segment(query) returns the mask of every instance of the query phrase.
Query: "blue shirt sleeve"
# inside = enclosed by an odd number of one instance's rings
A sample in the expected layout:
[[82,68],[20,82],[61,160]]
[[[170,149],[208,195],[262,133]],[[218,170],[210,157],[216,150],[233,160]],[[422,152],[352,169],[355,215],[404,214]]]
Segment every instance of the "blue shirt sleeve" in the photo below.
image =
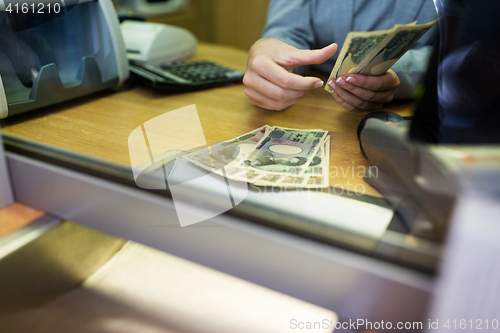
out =
[[[262,38],[274,38],[300,49],[313,49],[334,42],[339,43],[339,50],[342,46],[343,40],[333,40],[336,36],[341,39],[349,30],[349,26],[344,27],[334,19],[335,10],[351,8],[344,2],[350,0],[272,0],[268,8],[267,23],[263,31]],[[385,0],[377,2],[379,12],[375,13],[367,6],[364,13],[361,9],[359,20],[352,19],[351,31],[378,30],[389,29],[397,23],[402,24],[414,21],[421,23],[431,22],[438,17],[432,0]],[[431,44],[436,34],[437,25],[417,43],[415,47],[406,53],[392,68],[399,76],[401,84],[395,92],[395,99],[413,98],[413,90],[426,71],[432,50]],[[333,68],[335,57],[327,62],[313,67],[318,70],[328,72]],[[307,69],[305,65],[294,71],[303,74]],[[387,9],[395,7],[393,15],[386,15]],[[340,14],[345,15],[355,15],[352,11]],[[408,1],[410,6],[395,1]],[[409,22],[399,22],[405,19]]]
[[312,17],[310,0],[272,0],[269,5],[267,16],[267,23],[263,31],[262,38],[274,38],[300,49],[312,49],[314,44],[315,38],[312,27],[311,22]]

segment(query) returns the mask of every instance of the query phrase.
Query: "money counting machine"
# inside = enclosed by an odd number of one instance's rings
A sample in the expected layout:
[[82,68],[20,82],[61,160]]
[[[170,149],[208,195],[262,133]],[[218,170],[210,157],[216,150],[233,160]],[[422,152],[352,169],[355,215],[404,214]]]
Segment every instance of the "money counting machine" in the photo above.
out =
[[124,44],[120,31],[118,19],[114,8],[110,0],[86,1],[65,1],[64,4],[47,0],[33,5],[5,1],[4,5],[0,4],[0,119],[17,114],[75,98],[107,88],[115,87],[128,78],[128,67]]

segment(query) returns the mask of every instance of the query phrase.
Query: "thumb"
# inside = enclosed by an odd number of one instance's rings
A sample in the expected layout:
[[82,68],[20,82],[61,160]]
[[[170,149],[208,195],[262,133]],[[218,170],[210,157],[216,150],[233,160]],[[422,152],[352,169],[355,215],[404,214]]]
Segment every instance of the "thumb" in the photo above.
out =
[[327,46],[321,49],[311,50],[301,50],[297,49],[291,56],[294,64],[297,68],[297,66],[313,64],[320,64],[326,61],[332,57],[336,53],[337,49],[337,43],[332,44]]

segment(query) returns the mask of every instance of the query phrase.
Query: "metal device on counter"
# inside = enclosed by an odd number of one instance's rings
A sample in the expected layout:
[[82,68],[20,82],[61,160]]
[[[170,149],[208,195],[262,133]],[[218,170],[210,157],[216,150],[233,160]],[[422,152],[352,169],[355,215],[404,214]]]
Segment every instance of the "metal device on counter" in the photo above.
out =
[[[55,2],[39,3],[46,6],[40,10],[34,6],[29,6],[23,10],[15,8],[22,8],[10,2],[0,9],[0,119],[9,116],[36,109],[92,93],[103,89],[115,87],[122,83],[128,78],[129,74],[124,44],[116,12],[110,0],[96,1],[66,1],[63,6]],[[47,6],[52,3],[50,12]]]

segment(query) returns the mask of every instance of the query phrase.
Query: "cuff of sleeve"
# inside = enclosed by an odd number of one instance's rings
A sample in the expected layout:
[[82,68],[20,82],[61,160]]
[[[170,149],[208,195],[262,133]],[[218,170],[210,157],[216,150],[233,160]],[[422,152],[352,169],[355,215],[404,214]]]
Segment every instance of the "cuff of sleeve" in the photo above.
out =
[[399,87],[394,91],[394,99],[397,100],[408,99],[412,99],[415,97],[414,94],[414,87],[407,84],[401,83]]
[[392,68],[398,75],[400,80],[400,86],[394,91],[394,99],[414,99],[414,91],[416,86],[420,81],[427,70],[430,56],[432,52],[432,47],[427,46],[420,49],[412,50],[408,51]]
[[279,40],[294,47],[298,49],[303,49],[305,50],[310,49],[309,45],[303,41],[299,41],[289,36],[284,35],[280,34],[274,33],[271,31],[268,32],[263,34],[261,38],[271,38]]

